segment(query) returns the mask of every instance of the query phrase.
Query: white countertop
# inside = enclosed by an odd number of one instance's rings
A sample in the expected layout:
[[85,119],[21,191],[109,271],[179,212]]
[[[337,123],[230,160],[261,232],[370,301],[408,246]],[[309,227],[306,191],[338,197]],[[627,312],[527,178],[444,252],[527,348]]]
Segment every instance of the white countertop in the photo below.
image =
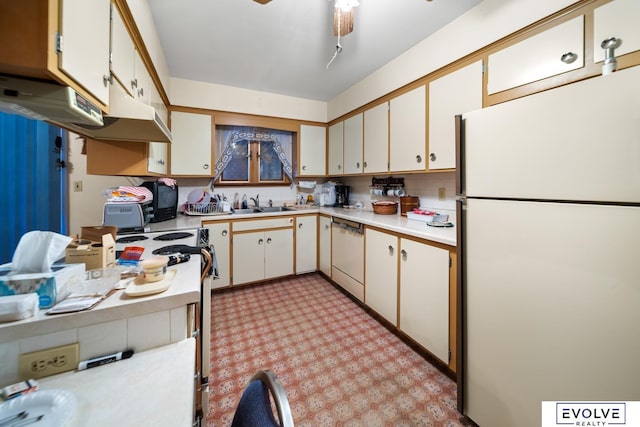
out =
[[86,370],[68,372],[38,380],[40,384],[40,390],[60,389],[69,392],[75,396],[77,404],[75,413],[66,427],[159,426],[191,426],[193,422],[194,396],[195,339],[191,338],[176,343],[134,354],[131,358]]
[[240,215],[234,214],[207,216],[192,216],[180,214],[174,219],[158,223],[149,224],[150,231],[166,231],[201,227],[202,221],[224,221],[253,218],[261,218],[273,216],[294,215],[317,213],[334,216],[347,219],[399,233],[444,244],[452,247],[456,247],[456,226],[455,211],[442,211],[448,213],[454,226],[445,228],[429,226],[425,223],[408,219],[398,213],[393,215],[383,215],[375,214],[369,209],[349,209],[333,207],[310,207],[297,210],[273,213],[245,214]]
[[138,297],[129,297],[120,289],[90,310],[73,313],[52,315],[45,315],[46,309],[40,310],[32,317],[22,320],[4,323],[0,323],[0,342],[6,342],[54,332],[61,330],[75,328],[113,320],[176,308],[200,301],[200,257],[193,257],[189,262],[178,264],[169,269],[176,269],[176,275],[171,285],[166,291],[153,295]]

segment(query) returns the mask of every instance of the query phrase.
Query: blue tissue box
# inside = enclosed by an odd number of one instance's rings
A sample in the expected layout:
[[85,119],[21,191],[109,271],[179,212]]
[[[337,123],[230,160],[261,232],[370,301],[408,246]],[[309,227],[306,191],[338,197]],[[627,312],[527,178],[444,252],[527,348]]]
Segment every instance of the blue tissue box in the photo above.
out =
[[65,298],[69,295],[67,284],[75,280],[83,280],[85,273],[85,264],[53,264],[51,272],[45,273],[19,274],[10,274],[11,265],[0,267],[0,296],[4,296],[31,293],[37,293],[39,300],[39,307],[42,309],[51,307]]

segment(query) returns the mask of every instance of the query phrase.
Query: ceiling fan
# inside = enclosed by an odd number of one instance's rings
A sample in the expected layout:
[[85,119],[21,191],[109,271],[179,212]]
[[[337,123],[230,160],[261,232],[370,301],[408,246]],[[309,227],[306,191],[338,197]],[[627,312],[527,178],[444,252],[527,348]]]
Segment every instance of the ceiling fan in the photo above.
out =
[[[335,36],[345,36],[353,31],[355,14],[353,8],[359,4],[357,0],[336,0],[334,11],[333,34]],[[272,0],[253,0],[258,3],[264,5],[270,2]]]

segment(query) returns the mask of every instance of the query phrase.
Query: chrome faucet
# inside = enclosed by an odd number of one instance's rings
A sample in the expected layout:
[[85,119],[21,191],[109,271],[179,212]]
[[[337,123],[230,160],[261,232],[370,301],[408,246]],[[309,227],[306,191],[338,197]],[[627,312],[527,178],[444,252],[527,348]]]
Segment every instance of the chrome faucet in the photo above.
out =
[[260,207],[259,202],[259,195],[256,195],[256,198],[250,198],[250,200],[252,200],[254,202],[255,208],[259,208]]

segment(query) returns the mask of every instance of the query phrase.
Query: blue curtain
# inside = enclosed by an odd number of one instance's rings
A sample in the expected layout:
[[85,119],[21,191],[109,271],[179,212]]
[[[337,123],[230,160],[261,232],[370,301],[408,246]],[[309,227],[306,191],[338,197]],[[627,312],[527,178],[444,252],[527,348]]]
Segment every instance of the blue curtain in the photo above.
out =
[[67,235],[67,193],[66,166],[67,154],[66,131],[45,122],[32,120],[17,115],[0,113],[0,218],[0,264],[10,262],[19,240],[24,233],[34,230],[53,231]]

